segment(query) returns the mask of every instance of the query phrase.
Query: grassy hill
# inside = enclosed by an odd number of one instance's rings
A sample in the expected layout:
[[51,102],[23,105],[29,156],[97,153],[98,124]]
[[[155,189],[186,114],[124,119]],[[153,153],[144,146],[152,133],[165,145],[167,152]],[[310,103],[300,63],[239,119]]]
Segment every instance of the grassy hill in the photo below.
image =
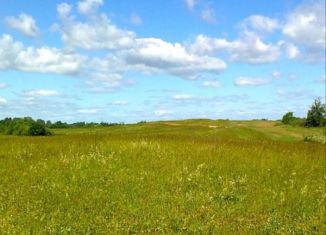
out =
[[0,234],[9,234],[59,234],[116,234],[137,233],[198,234],[254,234],[322,234],[326,231],[325,222],[325,143],[302,141],[308,136],[315,136],[323,140],[326,129],[285,126],[271,121],[234,121],[187,120],[159,122],[99,128],[61,129],[54,130],[55,135],[48,137],[32,137],[0,136]]

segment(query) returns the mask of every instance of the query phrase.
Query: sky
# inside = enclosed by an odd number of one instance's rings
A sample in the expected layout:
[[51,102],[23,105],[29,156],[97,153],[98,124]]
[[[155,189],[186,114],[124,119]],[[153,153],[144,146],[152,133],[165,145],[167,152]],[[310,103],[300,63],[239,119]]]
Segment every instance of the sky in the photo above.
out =
[[138,0],[54,0],[48,1],[13,0],[2,2],[0,10],[0,118],[29,116],[46,120],[72,122],[81,121],[132,122],[197,118],[224,119],[279,119],[290,110],[297,116],[304,117],[313,101],[317,97],[325,98],[325,1],[302,1],[278,0],[272,1],[250,0],[241,1],[229,0],[170,0],[160,1]]

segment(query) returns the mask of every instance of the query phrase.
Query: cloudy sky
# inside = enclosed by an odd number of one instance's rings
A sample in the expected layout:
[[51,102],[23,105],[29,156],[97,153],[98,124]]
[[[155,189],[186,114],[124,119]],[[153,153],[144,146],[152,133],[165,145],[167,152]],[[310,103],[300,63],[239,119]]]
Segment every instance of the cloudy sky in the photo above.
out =
[[242,119],[262,118],[279,119],[286,111],[293,111],[298,116],[304,116],[314,97],[325,97],[325,1],[303,1],[277,0],[273,1],[251,0],[170,0],[160,1],[138,0],[53,0],[49,1],[11,0],[0,6],[0,118],[11,116],[30,116],[38,118],[71,122],[80,121],[136,122],[142,120],[154,120],[200,118],[219,118]]

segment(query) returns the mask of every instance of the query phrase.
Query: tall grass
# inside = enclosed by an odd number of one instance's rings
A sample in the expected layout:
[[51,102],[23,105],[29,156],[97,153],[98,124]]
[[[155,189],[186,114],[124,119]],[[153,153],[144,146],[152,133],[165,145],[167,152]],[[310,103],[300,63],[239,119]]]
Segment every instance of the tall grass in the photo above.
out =
[[226,124],[218,128],[211,129],[201,125],[183,125],[177,126],[142,124],[142,125],[93,129],[83,133],[71,130],[52,137],[26,137],[0,136],[0,234],[137,234],[141,233],[196,234],[322,234],[326,231],[325,222],[325,145],[312,142],[275,140],[265,133],[252,129],[240,127],[228,128]]

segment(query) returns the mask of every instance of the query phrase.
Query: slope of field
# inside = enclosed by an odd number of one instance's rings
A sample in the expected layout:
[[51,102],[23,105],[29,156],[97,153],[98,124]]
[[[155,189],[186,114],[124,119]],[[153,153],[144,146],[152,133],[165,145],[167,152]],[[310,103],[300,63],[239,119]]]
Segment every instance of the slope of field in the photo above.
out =
[[317,142],[303,142],[305,136],[324,136],[323,129],[312,129],[279,125],[275,122],[259,121],[232,121],[186,120],[119,126],[103,128],[56,130],[56,135],[49,137],[26,137],[0,136],[0,234],[137,234],[141,233],[194,234],[325,234],[325,145]]

